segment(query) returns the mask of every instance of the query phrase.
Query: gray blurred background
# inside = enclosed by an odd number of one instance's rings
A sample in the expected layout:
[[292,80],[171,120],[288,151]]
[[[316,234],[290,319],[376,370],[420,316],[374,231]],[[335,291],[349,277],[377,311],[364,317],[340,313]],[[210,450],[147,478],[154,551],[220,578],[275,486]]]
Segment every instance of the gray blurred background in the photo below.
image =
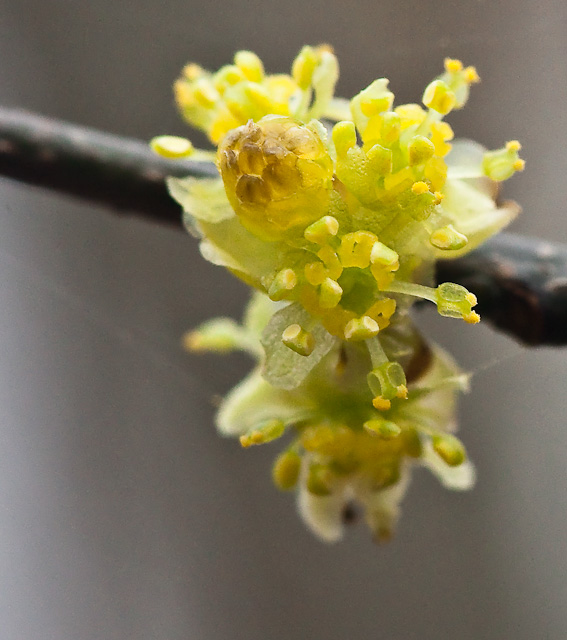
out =
[[[424,472],[416,473],[396,539],[386,547],[375,547],[363,526],[352,529],[343,543],[329,548],[311,537],[297,518],[292,497],[278,494],[269,481],[270,463],[279,445],[246,451],[214,432],[212,397],[225,392],[248,371],[245,359],[188,356],[178,346],[182,332],[214,314],[240,315],[246,298],[245,287],[200,258],[195,241],[184,234],[135,220],[119,220],[104,211],[0,179],[0,640],[260,640],[373,638],[434,640],[561,639],[567,637],[567,590],[566,353],[561,350],[525,350],[485,325],[474,327],[421,312],[422,325],[476,372],[472,393],[461,402],[461,433],[478,468],[479,481],[473,493],[449,494]],[[189,59],[216,69],[241,47],[257,51],[270,71],[285,71],[303,43],[333,43],[342,67],[339,94],[349,96],[377,77],[388,76],[399,101],[416,101],[448,55],[478,66],[482,79],[465,110],[449,117],[457,133],[494,147],[514,137],[522,141],[528,170],[505,186],[505,195],[521,202],[525,212],[513,230],[559,241],[567,240],[564,191],[567,168],[567,6],[562,0],[444,1],[426,0],[211,2],[138,0],[0,0],[0,102],[144,140],[161,133],[189,134],[174,110],[170,84]]]

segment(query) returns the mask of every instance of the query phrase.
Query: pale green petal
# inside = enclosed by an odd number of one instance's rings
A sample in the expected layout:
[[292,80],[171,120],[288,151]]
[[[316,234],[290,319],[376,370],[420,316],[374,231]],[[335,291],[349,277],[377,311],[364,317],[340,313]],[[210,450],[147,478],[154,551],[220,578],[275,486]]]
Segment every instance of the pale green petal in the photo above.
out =
[[468,139],[460,139],[452,142],[452,146],[451,150],[445,159],[448,169],[448,178],[453,179],[479,178],[485,175],[483,169],[482,165],[486,149],[480,144]]
[[260,337],[273,314],[284,306],[285,303],[277,302],[272,301],[268,296],[256,290],[253,294],[245,310],[243,322],[244,326],[252,333],[257,336],[259,345]]
[[214,264],[225,267],[249,277],[256,288],[261,286],[260,281],[262,277],[273,272],[279,264],[280,246],[275,243],[268,243],[258,239],[244,228],[235,214],[228,201],[221,178],[204,178],[198,179],[190,177],[182,179],[169,178],[167,182],[169,190],[174,199],[181,204],[185,212],[184,220],[187,227],[193,234],[202,237],[201,250],[203,257]]
[[470,489],[474,486],[476,478],[476,472],[473,463],[467,460],[457,467],[447,465],[444,461],[433,449],[432,442],[428,441],[423,444],[423,451],[421,459],[423,465],[431,471],[436,476],[443,486],[449,489],[461,491]]
[[221,178],[175,178],[169,177],[166,182],[171,195],[182,207],[185,212],[198,220],[214,223],[231,218],[235,215],[230,205],[226,195],[223,183]]
[[475,185],[464,180],[447,180],[444,190],[445,196],[442,205],[443,214],[459,232],[467,236],[469,242],[463,249],[452,251],[437,250],[434,255],[439,259],[456,258],[469,252],[505,227],[516,217],[520,210],[519,206],[512,202],[506,202],[499,208],[490,195],[482,192]]
[[[342,538],[344,533],[343,512],[346,500],[343,487],[326,496],[317,496],[307,491],[305,478],[301,477],[299,485],[299,490],[297,496],[298,511],[305,524],[314,534],[322,540],[329,543],[337,542]],[[309,459],[304,459],[302,467],[302,474],[305,475],[309,463]]]
[[312,414],[312,408],[309,400],[296,394],[272,387],[262,377],[259,371],[255,370],[229,393],[223,401],[216,418],[216,424],[219,431],[225,436],[238,436],[246,433],[269,420],[277,419],[289,424],[304,419]]
[[395,484],[383,490],[371,492],[366,492],[358,496],[359,500],[365,505],[365,519],[369,527],[378,540],[388,540],[394,532],[400,515],[400,504],[408,488],[411,476],[409,468],[405,468],[402,472],[400,480]]
[[243,227],[238,218],[235,216],[215,224],[199,221],[197,227],[204,238],[206,247],[201,250],[205,258],[215,264],[224,266],[250,276],[256,287],[261,287],[260,282],[263,277],[276,271],[281,261],[280,251],[282,247],[281,243],[263,241],[253,235]]
[[254,333],[239,325],[233,319],[221,317],[209,320],[187,335],[186,340],[188,348],[194,351],[205,351],[228,352],[234,350],[244,351],[259,359],[263,356],[263,350],[257,337]]
[[339,76],[339,71],[337,59],[333,54],[323,52],[321,62],[315,70],[313,74],[312,82],[315,93],[315,99],[309,113],[309,118],[320,118],[325,113],[334,93],[335,86]]
[[457,426],[456,415],[457,391],[468,391],[468,383],[469,377],[461,371],[452,357],[436,345],[432,345],[433,358],[430,367],[417,383],[412,384],[410,388],[410,402],[399,407],[399,415],[409,422],[431,431],[438,432],[454,432]]
[[[328,333],[321,324],[316,324],[312,327],[313,321],[308,312],[297,303],[285,307],[273,315],[262,335],[261,341],[266,353],[266,359],[263,374],[265,379],[271,384],[282,389],[293,389],[299,386],[310,372],[330,350],[336,344],[337,339]],[[307,331],[312,333],[315,343],[315,348],[309,356],[301,356],[284,345],[281,339],[283,331],[292,324],[298,324]]]
[[336,97],[331,99],[324,112],[322,117],[331,120],[338,121],[351,120],[352,116],[351,117],[350,101],[343,98]]

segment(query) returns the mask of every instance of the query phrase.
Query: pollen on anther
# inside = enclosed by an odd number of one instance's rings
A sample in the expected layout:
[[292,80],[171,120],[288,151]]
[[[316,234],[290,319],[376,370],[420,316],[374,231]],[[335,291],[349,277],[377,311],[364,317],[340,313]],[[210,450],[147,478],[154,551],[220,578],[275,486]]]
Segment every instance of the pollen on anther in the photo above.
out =
[[380,396],[376,396],[372,401],[372,405],[378,410],[383,411],[388,411],[391,407],[391,401]]
[[456,59],[446,58],[444,62],[444,65],[447,72],[460,72],[463,68],[463,64],[460,60]]
[[415,182],[412,186],[412,192],[417,195],[421,195],[428,192],[429,191],[429,187],[425,182],[421,181],[417,182]]

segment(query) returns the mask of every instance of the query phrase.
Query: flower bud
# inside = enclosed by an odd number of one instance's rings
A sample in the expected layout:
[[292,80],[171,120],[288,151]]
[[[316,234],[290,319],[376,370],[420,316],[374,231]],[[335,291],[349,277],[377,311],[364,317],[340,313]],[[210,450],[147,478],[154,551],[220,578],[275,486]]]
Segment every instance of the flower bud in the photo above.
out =
[[290,118],[267,118],[255,123],[251,122],[232,131],[219,146],[218,161],[228,198],[244,226],[255,235],[267,241],[300,234],[306,227],[320,218],[326,213],[333,170],[333,164],[324,143],[316,132],[308,126],[300,125]]

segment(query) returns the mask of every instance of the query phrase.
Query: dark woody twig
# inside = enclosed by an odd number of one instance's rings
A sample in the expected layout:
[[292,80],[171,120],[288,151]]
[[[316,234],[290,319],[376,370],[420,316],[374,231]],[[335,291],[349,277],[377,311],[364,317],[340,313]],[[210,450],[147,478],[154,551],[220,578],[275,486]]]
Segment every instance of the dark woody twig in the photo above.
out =
[[[218,175],[213,164],[167,160],[153,154],[145,142],[112,135],[46,118],[18,110],[0,109],[0,175],[33,185],[51,189],[103,205],[119,213],[141,216],[154,221],[182,227],[182,217],[178,206],[168,195],[164,181],[167,175],[205,177]],[[497,328],[529,345],[567,345],[567,247],[509,234],[501,234],[462,259],[438,262],[437,274],[440,281],[455,281],[467,287],[479,297],[479,313]]]
[[193,175],[198,177],[218,175],[212,164],[167,160],[153,153],[146,142],[117,136],[43,117],[23,111],[0,108],[0,174],[33,185],[48,188],[103,205],[119,213],[142,216],[156,221],[181,226],[179,207],[168,195],[163,179],[168,175],[180,176]]

